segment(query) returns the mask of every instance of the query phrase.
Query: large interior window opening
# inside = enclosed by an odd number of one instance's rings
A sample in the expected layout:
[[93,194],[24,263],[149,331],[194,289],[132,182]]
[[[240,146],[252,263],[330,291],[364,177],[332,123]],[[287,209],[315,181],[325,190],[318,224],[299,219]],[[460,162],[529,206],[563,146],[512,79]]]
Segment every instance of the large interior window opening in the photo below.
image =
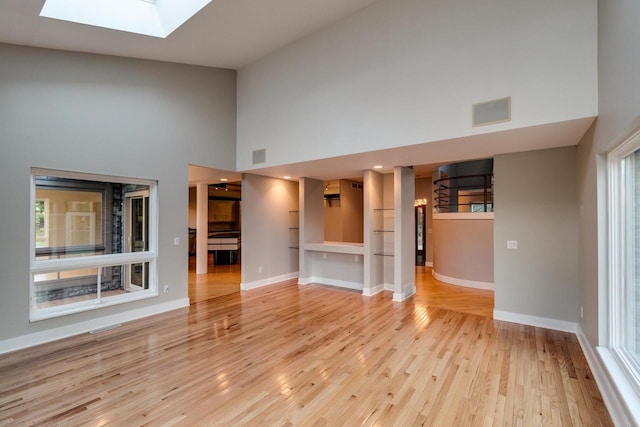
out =
[[38,320],[157,295],[156,274],[156,185],[155,181],[111,177],[58,171],[32,169],[32,254],[30,288],[31,321]]
[[610,182],[609,203],[610,232],[609,271],[610,276],[609,285],[609,324],[610,338],[609,347],[621,369],[631,384],[635,386],[636,392],[640,394],[640,131],[609,154],[609,178]]

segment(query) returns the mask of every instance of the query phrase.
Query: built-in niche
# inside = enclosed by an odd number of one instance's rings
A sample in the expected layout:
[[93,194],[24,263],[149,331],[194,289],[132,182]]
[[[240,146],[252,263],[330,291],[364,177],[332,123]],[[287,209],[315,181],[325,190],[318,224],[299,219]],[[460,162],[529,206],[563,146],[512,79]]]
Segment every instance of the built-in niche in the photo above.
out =
[[331,242],[363,243],[364,239],[363,183],[346,179],[327,181],[324,184],[324,240]]

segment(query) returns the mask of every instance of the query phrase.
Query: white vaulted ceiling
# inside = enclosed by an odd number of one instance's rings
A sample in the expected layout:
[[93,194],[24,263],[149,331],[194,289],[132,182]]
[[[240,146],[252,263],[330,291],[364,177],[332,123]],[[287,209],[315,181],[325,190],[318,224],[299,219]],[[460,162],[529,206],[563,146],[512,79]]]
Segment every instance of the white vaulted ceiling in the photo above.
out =
[[369,5],[376,0],[214,0],[165,39],[157,38],[47,18],[39,16],[45,0],[0,0],[0,42],[29,46],[139,58],[233,69],[238,69],[257,60],[278,49],[304,37]]

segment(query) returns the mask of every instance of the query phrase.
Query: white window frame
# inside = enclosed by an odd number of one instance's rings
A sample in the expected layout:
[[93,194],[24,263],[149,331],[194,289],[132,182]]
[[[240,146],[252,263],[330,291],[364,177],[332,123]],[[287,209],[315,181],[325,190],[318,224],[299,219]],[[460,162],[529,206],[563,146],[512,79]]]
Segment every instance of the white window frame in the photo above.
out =
[[[29,301],[31,322],[77,313],[158,296],[157,275],[158,215],[157,181],[55,170],[38,168],[31,168],[30,200],[30,290]],[[46,176],[104,182],[113,182],[125,184],[136,184],[149,186],[149,250],[141,252],[96,255],[68,258],[36,260],[35,229],[36,176]],[[34,275],[86,268],[98,268],[99,273],[102,267],[122,266],[149,262],[149,288],[140,291],[105,297],[100,297],[100,286],[97,287],[97,298],[58,306],[43,308],[36,308],[34,296],[35,292]]]
[[608,314],[609,350],[616,364],[637,395],[640,395],[640,365],[627,348],[627,328],[628,316],[626,304],[626,285],[627,267],[625,259],[627,245],[625,240],[628,233],[626,229],[626,215],[625,192],[627,187],[623,159],[629,155],[640,149],[640,129],[629,138],[608,153],[608,225],[609,237],[608,270],[609,282],[608,291],[609,301]]

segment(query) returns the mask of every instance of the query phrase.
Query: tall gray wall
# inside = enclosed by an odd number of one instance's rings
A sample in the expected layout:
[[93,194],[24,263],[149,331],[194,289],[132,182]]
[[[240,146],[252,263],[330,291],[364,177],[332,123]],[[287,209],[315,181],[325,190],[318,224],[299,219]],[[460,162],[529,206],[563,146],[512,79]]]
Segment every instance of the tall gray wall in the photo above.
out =
[[291,181],[248,174],[244,174],[242,182],[242,261],[241,265],[242,275],[242,284],[251,287],[252,283],[273,281],[270,279],[297,272],[299,252],[295,249],[291,249],[292,239],[299,231],[289,229],[297,225],[299,213],[290,212],[299,210],[299,204],[298,183]]
[[[495,156],[494,164],[495,211],[494,216],[495,310],[563,321],[576,322],[578,318],[578,213],[576,197],[576,147],[567,147]],[[507,249],[507,240],[517,240],[517,249]]]
[[[596,38],[597,34],[596,0],[419,0],[381,0],[240,70],[238,84],[238,169],[243,170],[351,154],[594,116],[597,112]],[[513,103],[512,121],[491,126],[473,128],[471,120],[471,104],[511,95]],[[263,148],[267,151],[266,164],[252,165],[252,151]]]
[[607,284],[607,215],[606,211],[607,189],[606,152],[640,126],[640,56],[638,48],[640,44],[640,34],[637,24],[640,20],[640,3],[634,0],[598,1],[598,103],[599,117],[595,125],[585,136],[578,147],[578,200],[580,208],[580,277],[579,300],[584,310],[584,317],[579,322],[591,346],[607,345]]
[[[233,170],[235,158],[235,111],[236,76],[234,71],[31,48],[0,44],[0,211],[0,290],[0,340],[21,336],[58,327],[80,324],[96,317],[120,313],[127,310],[150,308],[158,304],[187,298],[188,163]],[[158,180],[159,219],[158,274],[159,288],[170,284],[170,291],[155,298],[29,324],[30,167],[35,167]],[[178,246],[172,245],[175,237],[181,239]]]

